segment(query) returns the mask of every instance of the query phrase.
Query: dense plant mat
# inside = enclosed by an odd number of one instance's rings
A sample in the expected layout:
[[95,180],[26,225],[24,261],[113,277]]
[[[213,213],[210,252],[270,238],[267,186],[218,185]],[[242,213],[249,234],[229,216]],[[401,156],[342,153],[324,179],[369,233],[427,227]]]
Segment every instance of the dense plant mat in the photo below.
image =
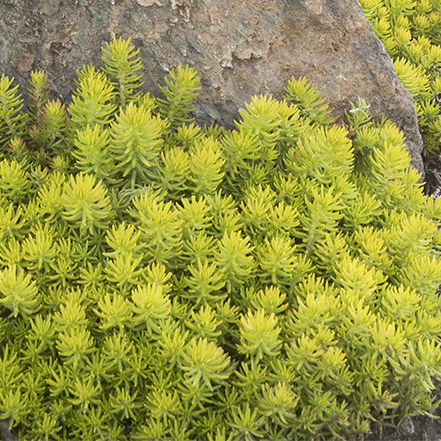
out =
[[439,153],[441,145],[441,118],[440,114],[441,96],[441,0],[359,0],[365,14],[392,60],[396,74],[402,84],[410,93],[414,99],[418,117],[419,125],[424,141],[424,152],[426,156],[432,153]]
[[129,41],[115,40],[104,49],[104,68],[84,67],[78,74],[77,89],[69,108],[48,99],[46,74],[34,71],[30,78],[28,112],[22,112],[22,99],[5,76],[0,82],[0,416],[22,440],[48,439],[71,440],[216,440],[353,439],[369,431],[369,423],[389,418],[396,423],[411,415],[424,414],[435,408],[432,378],[441,378],[440,301],[436,292],[441,274],[439,220],[441,216],[441,199],[424,196],[397,127],[388,121],[372,122],[363,99],[353,104],[344,124],[336,125],[319,93],[303,79],[289,81],[283,102],[261,95],[247,104],[236,130],[195,126],[191,118],[200,85],[194,69],[179,67],[167,77],[162,100],[139,91],[141,63]]

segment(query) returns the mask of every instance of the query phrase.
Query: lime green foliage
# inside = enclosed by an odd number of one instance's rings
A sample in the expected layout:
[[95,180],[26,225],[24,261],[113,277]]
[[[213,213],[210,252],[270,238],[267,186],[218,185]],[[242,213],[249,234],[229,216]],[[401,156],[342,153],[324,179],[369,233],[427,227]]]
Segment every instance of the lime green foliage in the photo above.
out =
[[46,90],[48,82],[48,76],[42,71],[37,72],[31,72],[30,83],[28,89],[28,93],[31,100],[29,107],[27,129],[28,135],[30,139],[27,139],[29,149],[23,149],[23,146],[18,146],[15,139],[11,140],[10,145],[10,152],[17,158],[21,157],[36,165],[47,166],[51,159],[58,155],[62,155],[66,147],[63,134],[66,122],[66,111],[64,105],[59,100],[49,101],[49,92]]
[[199,93],[197,92],[200,88],[199,84],[200,80],[196,75],[196,70],[187,66],[183,68],[179,65],[176,72],[173,70],[170,74],[171,80],[166,77],[165,80],[167,88],[160,87],[166,98],[157,100],[161,116],[167,119],[170,124],[176,128],[180,126],[185,122],[191,122],[193,119],[187,116],[196,109],[193,105]]
[[328,108],[328,106],[324,99],[321,98],[321,94],[315,90],[316,88],[307,83],[307,78],[300,78],[299,80],[291,79],[285,89],[287,93],[286,100],[295,104],[304,116],[308,116],[312,121],[320,124],[328,124],[334,122],[334,120],[330,115],[331,112]]
[[74,177],[72,175],[69,180],[65,185],[60,201],[64,208],[63,215],[63,219],[77,226],[81,235],[85,234],[86,230],[93,234],[96,229],[106,229],[106,220],[109,220],[112,211],[109,205],[109,199],[106,193],[106,190],[101,181],[96,182],[96,178],[92,175],[84,175],[80,173]]
[[12,311],[13,317],[17,317],[19,313],[26,318],[31,314],[37,312],[39,308],[38,292],[35,283],[29,273],[25,273],[22,268],[18,268],[15,266],[10,266],[2,271],[0,279],[0,291],[2,296],[0,303],[6,308]]
[[167,124],[157,116],[152,116],[150,109],[146,109],[142,106],[138,107],[131,102],[115,119],[111,126],[110,132],[111,138],[109,148],[109,152],[115,160],[115,164],[112,173],[116,179],[126,179],[128,187],[134,188],[136,184],[140,185],[148,180],[147,171],[154,166],[162,144],[161,134],[164,130]]
[[371,24],[376,34],[381,40],[392,59],[394,68],[398,78],[403,85],[411,94],[414,99],[419,121],[419,126],[424,138],[425,154],[439,152],[441,144],[440,136],[441,124],[441,109],[435,97],[441,90],[441,2],[437,0],[359,0],[364,12]]
[[190,118],[199,83],[195,70],[179,67],[170,74],[164,100],[138,91],[141,66],[129,41],[115,40],[105,48],[105,67],[101,72],[90,66],[78,71],[77,89],[67,110],[46,98],[44,73],[31,74],[29,114],[20,113],[21,98],[5,76],[0,82],[2,92],[0,179],[0,416],[21,439],[94,440],[213,440],[354,439],[369,431],[369,423],[427,413],[436,406],[431,395],[435,379],[441,379],[439,274],[441,200],[424,196],[398,130],[390,121],[371,122],[368,103],[360,98],[347,113],[345,127],[333,125],[327,105],[305,78],[288,82],[286,100],[255,96],[242,112],[236,130],[196,126]]
[[130,44],[130,38],[125,41],[120,38],[117,40],[115,35],[112,44],[106,44],[107,48],[103,48],[103,53],[109,57],[103,56],[102,58],[106,66],[103,70],[107,75],[111,77],[111,82],[116,89],[115,102],[120,108],[125,109],[127,103],[131,101],[136,101],[140,93],[134,93],[134,89],[140,87],[143,83],[139,81],[143,76],[136,73],[142,69],[142,64],[139,58],[132,60],[138,53],[139,49],[135,50]]
[[18,86],[11,88],[13,80],[5,77],[3,73],[0,82],[0,148],[3,150],[11,138],[15,136],[24,136],[24,127],[26,120],[26,114],[20,112],[23,106],[23,99],[17,95]]
[[97,72],[93,66],[83,67],[83,71],[77,71],[79,79],[76,83],[77,89],[73,97],[73,101],[69,108],[70,119],[69,120],[72,136],[75,136],[77,131],[85,130],[89,125],[93,129],[96,123],[101,129],[106,126],[110,121],[111,116],[115,110],[115,105],[111,103],[116,92],[103,72]]

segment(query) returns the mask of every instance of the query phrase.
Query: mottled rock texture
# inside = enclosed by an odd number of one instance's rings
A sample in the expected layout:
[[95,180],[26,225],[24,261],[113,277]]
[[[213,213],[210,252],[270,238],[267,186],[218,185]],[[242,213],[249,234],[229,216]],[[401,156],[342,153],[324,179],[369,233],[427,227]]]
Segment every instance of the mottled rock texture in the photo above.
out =
[[422,144],[412,99],[395,76],[391,62],[381,43],[376,38],[357,0],[30,0],[1,0],[0,5],[0,71],[17,79],[23,92],[30,70],[42,69],[49,73],[51,91],[67,100],[73,89],[76,70],[84,64],[102,65],[100,47],[115,35],[129,38],[139,49],[144,65],[145,87],[157,95],[165,74],[179,64],[187,64],[196,68],[202,79],[202,92],[198,101],[197,120],[202,123],[218,122],[231,128],[241,106],[255,94],[271,94],[278,98],[282,97],[285,85],[291,77],[306,76],[330,102],[337,115],[343,115],[349,101],[354,102],[359,95],[371,104],[371,114],[378,119],[385,115],[396,123],[403,131],[413,159],[413,166],[423,172],[421,156]]
[[0,439],[4,441],[19,441],[17,437],[14,435],[12,433],[9,429],[9,419],[7,420],[0,420]]

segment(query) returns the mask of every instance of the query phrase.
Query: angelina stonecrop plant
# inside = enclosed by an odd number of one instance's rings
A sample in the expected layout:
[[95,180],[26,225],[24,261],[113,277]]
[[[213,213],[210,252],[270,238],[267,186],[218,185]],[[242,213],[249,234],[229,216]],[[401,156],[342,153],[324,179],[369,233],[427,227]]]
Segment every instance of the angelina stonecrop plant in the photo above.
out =
[[141,63],[129,41],[115,40],[104,49],[104,68],[85,67],[78,72],[77,89],[68,108],[47,101],[44,73],[32,73],[30,83],[31,103],[28,114],[21,112],[21,98],[5,76],[0,82],[1,107],[0,208],[0,418],[8,420],[12,431],[24,440],[213,440],[354,439],[369,431],[369,424],[389,419],[398,423],[410,415],[429,413],[436,405],[431,394],[435,379],[441,379],[440,301],[438,296],[441,202],[424,195],[398,129],[386,119],[377,124],[369,118],[369,106],[360,98],[347,114],[346,127],[336,126],[321,95],[303,79],[289,81],[284,101],[255,96],[242,112],[236,130],[196,126],[191,118],[199,82],[194,69],[179,67],[170,74],[161,100],[139,91]]
[[376,34],[383,44],[393,62],[394,69],[400,81],[413,97],[418,115],[419,125],[424,141],[424,153],[427,155],[431,153],[439,153],[441,144],[439,134],[441,127],[440,104],[438,96],[441,90],[441,0],[360,0],[361,5]]

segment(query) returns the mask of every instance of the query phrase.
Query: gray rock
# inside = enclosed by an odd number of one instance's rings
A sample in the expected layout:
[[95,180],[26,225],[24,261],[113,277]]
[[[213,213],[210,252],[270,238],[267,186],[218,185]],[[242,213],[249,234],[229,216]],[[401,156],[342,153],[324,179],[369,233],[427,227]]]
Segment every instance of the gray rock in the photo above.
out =
[[379,120],[384,114],[403,130],[414,167],[423,172],[421,156],[422,142],[412,98],[397,79],[390,59],[365,18],[358,2],[353,0],[72,0],[5,0],[0,3],[0,70],[19,81],[23,92],[30,70],[42,69],[49,73],[52,93],[67,99],[72,92],[76,70],[84,64],[102,65],[100,47],[115,35],[129,38],[139,48],[144,65],[145,88],[159,95],[158,83],[164,84],[163,76],[179,64],[187,64],[196,68],[202,79],[202,92],[198,100],[197,120],[202,123],[216,122],[232,128],[239,109],[255,94],[271,94],[277,98],[283,97],[285,86],[291,77],[306,76],[330,102],[337,115],[343,115],[349,101],[355,102],[359,95],[371,104],[371,114]]
[[411,418],[407,418],[401,423],[400,428],[401,432],[407,435],[413,435],[415,432],[415,427],[413,422]]
[[9,429],[9,419],[5,420],[0,420],[0,439],[4,441],[18,441],[18,438],[14,435],[12,433]]

